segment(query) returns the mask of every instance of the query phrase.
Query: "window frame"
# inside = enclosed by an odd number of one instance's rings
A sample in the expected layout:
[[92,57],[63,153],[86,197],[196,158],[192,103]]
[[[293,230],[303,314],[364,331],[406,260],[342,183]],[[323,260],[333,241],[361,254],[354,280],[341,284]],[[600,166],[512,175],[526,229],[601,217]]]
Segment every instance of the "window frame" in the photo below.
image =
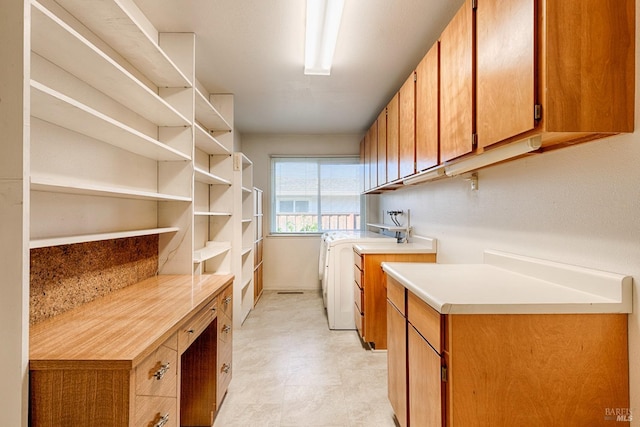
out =
[[[319,235],[327,231],[344,230],[362,230],[364,226],[364,194],[362,193],[363,179],[362,167],[359,155],[334,155],[330,156],[314,155],[270,155],[270,193],[269,236],[289,236],[293,235],[302,236],[314,236]],[[321,170],[320,166],[323,162],[330,163],[333,159],[338,164],[343,160],[357,168],[360,181],[357,186],[356,192],[359,198],[358,203],[358,211],[353,213],[357,214],[358,228],[352,229],[332,229],[328,230],[320,229],[317,231],[278,231],[277,227],[278,207],[279,202],[276,189],[276,166],[279,161],[288,161],[302,161],[306,160],[315,162],[318,166],[318,184],[315,195],[317,208],[314,210],[312,206],[314,202],[309,202],[309,215],[314,215],[320,228],[322,223],[322,199],[320,174]],[[298,199],[294,197],[292,200],[294,203],[294,211],[290,215],[295,215],[300,213],[295,212],[295,206]]]

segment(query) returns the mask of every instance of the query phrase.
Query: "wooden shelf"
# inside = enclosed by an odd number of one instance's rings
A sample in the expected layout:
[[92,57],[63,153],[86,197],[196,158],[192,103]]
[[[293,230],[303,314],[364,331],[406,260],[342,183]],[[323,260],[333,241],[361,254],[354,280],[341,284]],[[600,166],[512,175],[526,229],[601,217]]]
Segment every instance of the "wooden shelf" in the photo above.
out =
[[195,263],[200,263],[204,262],[209,259],[225,254],[231,250],[231,246],[230,242],[207,242],[207,245],[203,248],[194,251],[193,259]]
[[203,151],[208,154],[213,155],[231,155],[231,151],[228,149],[199,124],[196,122],[194,126],[195,130],[195,144],[197,148]]
[[52,179],[43,177],[31,176],[31,191],[37,191],[63,193],[69,194],[132,199],[163,201],[175,201],[190,202],[192,198],[188,197],[138,190],[122,187],[116,187],[77,182],[69,182],[62,179]]
[[30,242],[30,249],[64,245],[109,240],[123,238],[143,236],[175,232],[179,231],[179,227],[166,227],[164,228],[143,229],[137,230],[123,231],[104,233],[67,236],[54,237],[37,239],[32,239]]
[[196,121],[206,128],[210,131],[231,131],[231,127],[223,117],[200,91],[196,87],[195,92],[195,113]]
[[32,2],[32,51],[61,67],[88,84],[106,94],[124,106],[155,124],[159,126],[185,126],[190,125],[190,121],[170,105],[156,93],[141,82],[129,72],[57,17],[36,2]]
[[195,180],[206,184],[217,185],[231,185],[231,181],[217,176],[205,171],[205,170],[195,167]]
[[109,117],[36,81],[31,80],[31,115],[35,117],[139,155],[152,159],[163,161],[190,160],[189,156]]
[[139,10],[125,10],[122,2],[115,0],[57,0],[57,2],[109,45],[159,87],[191,87],[192,83],[160,47],[157,42],[157,33],[153,34],[150,30],[144,30],[145,24],[145,18],[141,15]]

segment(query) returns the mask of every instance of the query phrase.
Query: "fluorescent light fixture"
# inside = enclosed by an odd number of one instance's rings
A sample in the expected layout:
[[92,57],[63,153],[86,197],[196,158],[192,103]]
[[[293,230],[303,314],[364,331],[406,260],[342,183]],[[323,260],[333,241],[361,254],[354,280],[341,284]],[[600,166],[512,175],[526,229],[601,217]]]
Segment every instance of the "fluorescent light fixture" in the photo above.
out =
[[468,172],[524,154],[541,148],[541,136],[535,136],[499,147],[451,164],[445,164],[445,172],[447,176],[456,176]]
[[330,75],[331,68],[344,4],[344,0],[307,0],[306,21],[305,58],[304,74],[309,75]]
[[445,172],[444,165],[438,166],[421,172],[402,181],[404,185],[412,185],[440,178],[445,176]]

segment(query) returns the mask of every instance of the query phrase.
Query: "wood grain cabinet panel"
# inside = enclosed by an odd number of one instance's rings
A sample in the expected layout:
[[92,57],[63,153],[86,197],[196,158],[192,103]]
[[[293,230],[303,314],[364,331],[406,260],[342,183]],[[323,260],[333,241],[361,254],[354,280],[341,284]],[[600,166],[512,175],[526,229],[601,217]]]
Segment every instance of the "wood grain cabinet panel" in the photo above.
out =
[[420,62],[416,69],[416,98],[415,103],[416,131],[416,170],[420,171],[439,165],[439,42],[436,42]]
[[402,179],[403,178],[415,173],[415,78],[415,74],[413,71],[399,90],[399,103],[400,107],[399,114],[399,174]]
[[479,147],[484,147],[506,139],[534,128],[535,80],[535,0],[483,0],[476,11],[477,31],[477,65],[476,69],[477,87],[477,130]]
[[388,182],[387,173],[387,119],[386,106],[377,118],[378,132],[378,185],[383,185]]
[[387,299],[387,330],[389,339],[387,355],[388,373],[388,397],[399,425],[402,427],[407,427],[407,412],[408,404],[407,400],[408,396],[407,391],[407,324],[405,318],[391,302]]
[[441,161],[448,161],[473,151],[473,135],[475,131],[475,115],[474,58],[473,54],[474,44],[474,26],[475,14],[473,10],[471,0],[467,0],[444,30],[440,38],[440,145]]
[[430,341],[426,340],[413,326],[408,326],[407,352],[408,380],[409,388],[408,409],[409,426],[443,426],[442,408],[442,401],[443,397],[442,390],[443,384],[441,378],[441,356],[433,348]]
[[400,175],[399,168],[400,155],[399,150],[399,96],[397,92],[387,106],[387,182],[392,182],[399,179]]
[[375,121],[368,130],[370,150],[369,151],[370,177],[369,175],[370,182],[369,187],[373,189],[378,186],[378,131],[377,121]]

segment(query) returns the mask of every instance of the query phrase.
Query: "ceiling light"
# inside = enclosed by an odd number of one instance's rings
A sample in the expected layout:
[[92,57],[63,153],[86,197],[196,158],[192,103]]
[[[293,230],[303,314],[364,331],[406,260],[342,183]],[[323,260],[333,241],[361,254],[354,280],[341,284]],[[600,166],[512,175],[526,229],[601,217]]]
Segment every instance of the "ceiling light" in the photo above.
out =
[[445,176],[444,164],[424,171],[419,173],[402,181],[404,185],[411,185],[420,183],[436,179]]
[[471,171],[496,163],[516,157],[541,148],[541,136],[535,136],[493,149],[484,152],[475,156],[450,164],[445,164],[445,171],[446,175],[451,176],[459,175]]
[[344,4],[344,0],[307,0],[306,21],[305,59],[304,74],[309,75],[329,75],[333,59]]

